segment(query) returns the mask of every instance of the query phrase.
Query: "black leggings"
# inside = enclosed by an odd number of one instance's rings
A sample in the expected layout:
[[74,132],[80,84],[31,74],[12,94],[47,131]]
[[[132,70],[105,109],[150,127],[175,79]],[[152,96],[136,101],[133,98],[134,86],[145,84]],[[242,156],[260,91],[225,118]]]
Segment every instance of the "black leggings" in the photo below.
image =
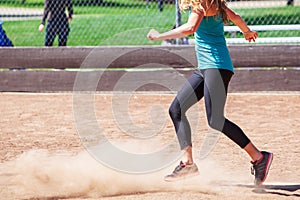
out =
[[173,101],[169,109],[169,113],[174,125],[181,149],[183,149],[188,146],[192,146],[191,135],[191,128],[186,116],[186,111],[193,105],[199,101],[204,97],[205,102],[206,114],[209,126],[212,128],[222,132],[243,149],[250,141],[241,129],[235,124],[224,117],[224,110],[227,94],[228,85],[233,74],[231,71],[223,69],[207,69],[202,71],[196,70],[188,79]]

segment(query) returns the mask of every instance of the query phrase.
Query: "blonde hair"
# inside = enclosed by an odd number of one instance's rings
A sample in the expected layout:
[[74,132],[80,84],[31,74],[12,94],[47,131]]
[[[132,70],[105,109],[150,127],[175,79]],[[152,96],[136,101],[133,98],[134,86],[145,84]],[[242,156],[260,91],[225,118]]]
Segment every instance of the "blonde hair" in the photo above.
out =
[[[223,22],[227,24],[229,21],[228,17],[226,13],[226,6],[227,4],[225,0],[179,0],[179,7],[181,11],[187,10],[191,8],[194,10],[204,12],[204,13],[208,10],[212,8],[218,10],[222,17]],[[204,5],[205,7],[205,8],[203,7]]]

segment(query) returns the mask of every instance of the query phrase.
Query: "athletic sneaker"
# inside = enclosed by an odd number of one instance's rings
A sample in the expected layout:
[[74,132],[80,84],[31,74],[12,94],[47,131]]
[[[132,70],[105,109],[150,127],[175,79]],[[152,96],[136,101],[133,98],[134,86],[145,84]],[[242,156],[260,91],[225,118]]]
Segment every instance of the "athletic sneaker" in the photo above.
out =
[[254,184],[257,185],[261,185],[265,180],[268,174],[269,169],[272,162],[273,157],[273,153],[269,153],[269,152],[262,151],[263,156],[261,159],[254,162],[251,162],[253,166],[252,165],[251,171],[252,175],[256,176],[255,177]]
[[172,173],[173,174],[167,175],[164,179],[165,181],[170,182],[180,180],[188,177],[195,176],[199,174],[197,165],[195,163],[191,164],[186,164],[181,161],[180,163],[175,169]]

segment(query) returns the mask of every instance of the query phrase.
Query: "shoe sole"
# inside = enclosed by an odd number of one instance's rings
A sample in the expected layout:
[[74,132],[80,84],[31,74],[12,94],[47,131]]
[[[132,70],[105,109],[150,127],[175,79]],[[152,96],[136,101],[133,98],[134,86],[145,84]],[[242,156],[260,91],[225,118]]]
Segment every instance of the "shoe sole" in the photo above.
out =
[[199,171],[191,173],[190,173],[184,176],[176,177],[177,178],[166,179],[165,177],[164,181],[169,182],[173,182],[181,180],[192,177],[199,175]]

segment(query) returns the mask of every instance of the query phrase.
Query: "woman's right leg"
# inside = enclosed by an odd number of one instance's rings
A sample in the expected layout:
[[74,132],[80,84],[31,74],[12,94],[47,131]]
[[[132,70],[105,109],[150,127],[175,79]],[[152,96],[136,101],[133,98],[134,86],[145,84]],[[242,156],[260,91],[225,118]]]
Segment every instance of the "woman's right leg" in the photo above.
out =
[[191,130],[190,125],[187,119],[186,115],[186,111],[203,97],[203,90],[204,82],[202,74],[198,71],[195,71],[188,79],[173,101],[169,109],[170,116],[173,122],[181,149],[184,152],[183,157],[180,163],[171,174],[167,175],[164,180],[167,181],[176,181],[190,176],[194,176],[198,174],[198,168],[194,162],[193,163],[192,151]]
[[181,149],[184,153],[182,161],[186,163],[193,163],[192,152],[191,130],[190,125],[186,116],[186,111],[203,97],[203,92],[204,80],[202,75],[199,71],[195,71],[188,79],[173,101],[169,109],[169,113],[175,128],[177,136]]

